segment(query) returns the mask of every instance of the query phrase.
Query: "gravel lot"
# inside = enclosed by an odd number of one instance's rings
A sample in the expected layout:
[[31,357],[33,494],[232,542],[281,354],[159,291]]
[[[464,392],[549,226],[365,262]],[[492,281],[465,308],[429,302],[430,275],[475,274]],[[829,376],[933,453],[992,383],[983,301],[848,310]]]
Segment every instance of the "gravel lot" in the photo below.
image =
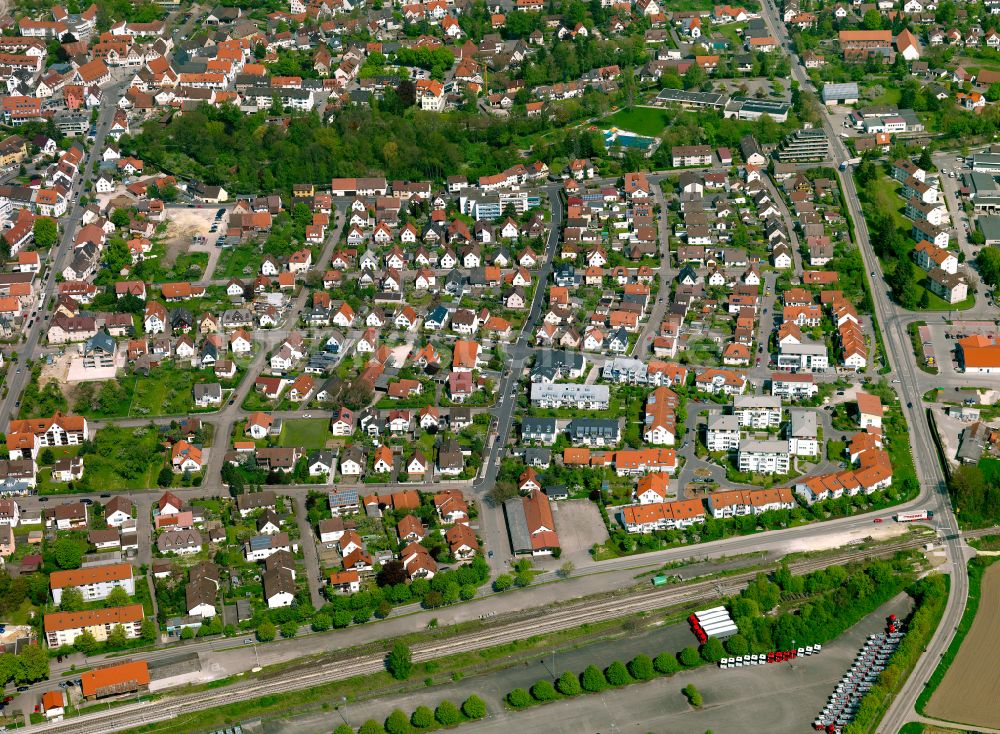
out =
[[551,502],[556,526],[562,549],[561,561],[570,560],[577,566],[590,562],[590,550],[594,543],[603,543],[608,540],[609,535],[598,508],[594,503],[588,500],[567,500]]

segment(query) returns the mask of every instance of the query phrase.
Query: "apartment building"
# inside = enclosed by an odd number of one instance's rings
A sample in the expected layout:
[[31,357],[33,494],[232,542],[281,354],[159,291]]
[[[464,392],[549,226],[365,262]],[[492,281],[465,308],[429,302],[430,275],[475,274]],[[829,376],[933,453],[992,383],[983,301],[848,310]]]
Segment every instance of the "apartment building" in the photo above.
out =
[[764,440],[748,439],[740,442],[738,452],[738,465],[739,471],[765,475],[776,474],[788,474],[791,464],[788,442],[783,440]]
[[58,612],[45,615],[43,623],[47,645],[51,648],[57,648],[66,645],[72,645],[77,638],[85,632],[90,632],[98,642],[104,642],[114,627],[121,625],[127,639],[138,639],[141,633],[141,625],[144,617],[142,604],[132,604],[127,606],[69,612]]
[[706,433],[706,444],[709,452],[725,452],[738,450],[740,442],[740,426],[739,419],[736,415],[717,413],[709,415]]
[[739,395],[734,397],[733,412],[738,419],[740,426],[760,430],[780,425],[782,414],[781,398],[773,396]]
[[85,602],[105,599],[114,588],[122,588],[133,596],[135,592],[132,564],[123,562],[64,571],[54,571],[50,576],[50,586],[55,603],[60,604],[63,590],[67,588],[79,588]]

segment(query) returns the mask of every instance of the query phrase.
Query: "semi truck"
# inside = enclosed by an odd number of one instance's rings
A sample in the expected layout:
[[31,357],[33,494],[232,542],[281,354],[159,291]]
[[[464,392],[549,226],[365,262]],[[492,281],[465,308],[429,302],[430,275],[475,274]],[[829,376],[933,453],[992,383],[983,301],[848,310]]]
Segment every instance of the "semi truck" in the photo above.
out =
[[924,520],[933,519],[934,513],[931,511],[922,510],[924,511],[914,511],[898,513],[895,518],[897,522],[912,522]]
[[849,166],[856,165],[861,161],[861,157],[856,157],[845,160],[841,163],[839,167],[841,171],[846,171]]

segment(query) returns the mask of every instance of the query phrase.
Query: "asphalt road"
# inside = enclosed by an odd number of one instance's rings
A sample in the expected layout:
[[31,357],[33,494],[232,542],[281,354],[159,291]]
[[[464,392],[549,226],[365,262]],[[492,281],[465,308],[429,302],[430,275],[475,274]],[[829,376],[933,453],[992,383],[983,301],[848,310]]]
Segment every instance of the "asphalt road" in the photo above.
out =
[[[68,212],[60,223],[62,228],[62,236],[49,254],[47,277],[41,285],[36,317],[32,326],[25,331],[23,343],[17,345],[17,359],[11,359],[7,380],[8,395],[0,401],[0,425],[7,425],[8,421],[16,415],[21,395],[30,378],[30,371],[26,361],[38,357],[40,342],[47,330],[50,316],[48,306],[56,291],[56,274],[62,271],[72,254],[75,235],[85,209],[80,202],[80,195],[95,176],[93,163],[100,157],[103,145],[117,109],[116,105],[105,105],[100,108],[95,139],[78,169],[83,173],[68,195]],[[116,100],[127,87],[127,81],[120,81],[106,88],[105,95]]]

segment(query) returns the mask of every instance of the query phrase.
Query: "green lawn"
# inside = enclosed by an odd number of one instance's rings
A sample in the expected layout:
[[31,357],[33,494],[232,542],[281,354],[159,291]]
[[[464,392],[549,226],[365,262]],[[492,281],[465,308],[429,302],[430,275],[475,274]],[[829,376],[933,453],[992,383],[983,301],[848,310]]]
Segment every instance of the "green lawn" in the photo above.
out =
[[1000,60],[989,58],[976,58],[968,56],[962,56],[957,61],[961,66],[971,73],[976,74],[982,69],[987,69],[1000,71]]
[[151,371],[148,376],[136,376],[133,398],[127,414],[132,417],[182,415],[195,411],[192,388],[195,384],[219,382],[226,388],[238,383],[242,374],[239,368],[233,381],[220,381],[210,369],[203,370],[181,369],[170,367],[162,367]]
[[984,458],[978,462],[978,468],[982,471],[984,479],[987,484],[993,484],[1000,483],[1000,459]]
[[85,454],[84,478],[76,485],[79,490],[87,489],[105,491],[115,491],[125,489],[141,489],[155,487],[157,475],[164,464],[163,448],[158,441],[158,432],[147,427],[131,428],[109,426],[98,431],[93,440],[93,452]]
[[912,221],[905,216],[905,202],[899,193],[900,183],[881,171],[877,183],[872,189],[876,200],[872,202],[872,206],[876,211],[890,212],[893,216],[896,226],[908,232],[912,229]]
[[309,419],[290,419],[284,421],[279,440],[279,445],[301,447],[307,450],[322,449],[326,447],[328,441],[331,437],[328,418],[311,418]]
[[178,254],[173,264],[168,267],[164,260],[164,254],[161,252],[158,258],[146,260],[141,272],[144,279],[157,283],[177,281],[194,281],[204,278],[209,259],[208,252],[184,252]]
[[651,108],[636,107],[621,110],[603,119],[600,124],[605,129],[613,127],[643,135],[652,136],[657,136],[661,134],[668,123],[669,118],[664,110]]
[[950,304],[926,288],[927,277],[919,279],[918,284],[925,289],[927,299],[927,303],[926,307],[919,306],[914,310],[929,311],[959,311],[971,309],[975,304],[975,295],[969,295],[964,301],[954,304]]
[[883,87],[884,91],[881,95],[869,101],[871,105],[885,105],[898,106],[901,96],[901,91],[899,88],[891,87]]
[[195,384],[219,382],[224,389],[237,386],[246,372],[244,368],[238,366],[236,376],[231,380],[219,380],[212,369],[197,370],[169,365],[152,369],[148,375],[124,374],[117,382],[95,383],[85,383],[78,388],[74,400],[74,410],[88,417],[98,419],[129,417],[183,416],[193,412],[205,412],[206,409],[195,408],[192,389]]
[[253,245],[241,245],[230,248],[225,248],[217,264],[213,278],[218,279],[223,279],[232,277],[245,278],[258,274],[263,257],[261,250]]

